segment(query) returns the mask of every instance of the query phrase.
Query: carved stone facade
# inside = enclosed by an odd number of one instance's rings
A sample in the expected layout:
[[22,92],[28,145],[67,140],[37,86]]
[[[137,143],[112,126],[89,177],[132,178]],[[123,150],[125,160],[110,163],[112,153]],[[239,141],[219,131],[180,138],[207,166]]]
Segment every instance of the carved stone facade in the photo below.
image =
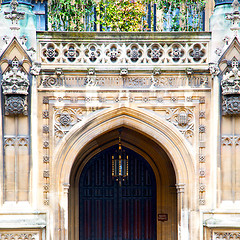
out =
[[[3,2],[0,18],[3,22],[0,28],[8,21],[9,31],[0,32],[1,103],[2,115],[0,123],[1,130],[0,169],[0,239],[50,240],[54,239],[79,240],[80,233],[80,208],[86,208],[79,204],[82,193],[79,184],[84,169],[97,154],[118,144],[120,129],[123,147],[136,153],[143,157],[152,169],[156,182],[156,207],[154,211],[156,230],[155,240],[214,240],[239,239],[240,225],[239,203],[240,199],[240,73],[240,44],[238,39],[239,7],[235,0],[233,6],[216,0],[216,8],[211,19],[212,32],[161,32],[157,33],[91,32],[39,32],[32,34],[34,19],[30,9],[30,5],[13,0],[11,6]],[[103,186],[99,191],[95,191],[93,199],[99,199],[101,194],[109,195]],[[100,165],[88,174],[97,178],[102,171]],[[100,200],[93,209],[98,214],[106,210],[105,206],[99,208]],[[129,188],[121,184],[116,188],[121,190],[124,198]],[[89,193],[93,189],[88,186],[85,193]],[[215,16],[221,17],[221,21],[216,21]],[[144,176],[145,181],[149,181],[149,176]],[[101,226],[95,218],[96,226]],[[132,169],[128,174],[135,174]],[[224,26],[229,28],[219,30]],[[112,201],[118,201],[117,197]]]

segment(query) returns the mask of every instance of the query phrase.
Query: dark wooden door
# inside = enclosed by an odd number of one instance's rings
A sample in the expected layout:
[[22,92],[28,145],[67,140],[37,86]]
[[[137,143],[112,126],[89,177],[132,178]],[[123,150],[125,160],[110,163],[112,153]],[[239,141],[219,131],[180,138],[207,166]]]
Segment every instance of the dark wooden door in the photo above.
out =
[[129,157],[129,178],[121,184],[112,179],[112,166],[111,157],[118,146],[114,146],[103,151],[94,156],[85,166],[81,175],[79,184],[80,200],[80,216],[79,214],[80,240],[156,240],[156,183],[154,174],[150,166],[146,160],[139,155],[128,148],[124,148]]

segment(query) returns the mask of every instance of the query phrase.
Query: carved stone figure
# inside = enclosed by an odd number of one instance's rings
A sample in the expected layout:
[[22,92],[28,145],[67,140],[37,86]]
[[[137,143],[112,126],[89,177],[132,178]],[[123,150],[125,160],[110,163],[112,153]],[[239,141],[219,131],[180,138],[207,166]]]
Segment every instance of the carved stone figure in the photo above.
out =
[[29,80],[25,72],[20,71],[16,68],[18,67],[13,67],[11,70],[3,74],[2,85],[3,93],[4,95],[9,94],[18,94],[27,95],[28,93],[29,84]]

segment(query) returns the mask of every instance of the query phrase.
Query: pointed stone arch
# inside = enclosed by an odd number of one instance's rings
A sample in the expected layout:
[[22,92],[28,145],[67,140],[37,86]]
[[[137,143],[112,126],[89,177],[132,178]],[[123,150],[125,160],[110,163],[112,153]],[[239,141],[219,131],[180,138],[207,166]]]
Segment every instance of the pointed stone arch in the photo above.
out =
[[[184,216],[183,209],[190,208],[196,208],[196,203],[195,201],[197,193],[195,183],[195,170],[193,162],[193,157],[190,144],[184,138],[171,124],[152,112],[137,108],[120,107],[118,108],[104,110],[91,114],[84,120],[73,127],[55,150],[53,157],[53,175],[55,179],[53,186],[56,194],[56,198],[61,197],[57,202],[53,202],[54,206],[58,202],[62,203],[61,207],[65,220],[62,226],[55,226],[61,229],[65,229],[61,233],[64,239],[68,239],[67,230],[68,226],[67,222],[68,206],[67,202],[68,198],[67,194],[70,182],[70,177],[72,168],[82,149],[89,144],[89,148],[92,141],[98,137],[120,127],[125,127],[141,134],[161,147],[168,156],[171,161],[176,177],[177,190],[179,194],[178,199],[179,210],[178,211],[178,226],[180,234],[178,239],[184,239],[188,233],[188,218]],[[182,192],[185,192],[184,197]]]

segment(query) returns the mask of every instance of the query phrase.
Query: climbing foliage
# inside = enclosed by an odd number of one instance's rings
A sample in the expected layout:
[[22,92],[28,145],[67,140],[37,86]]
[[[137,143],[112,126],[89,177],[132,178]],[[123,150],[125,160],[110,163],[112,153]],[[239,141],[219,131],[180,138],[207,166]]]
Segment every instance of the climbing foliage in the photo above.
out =
[[[48,18],[51,30],[60,31],[91,31],[95,30],[108,31],[121,31],[125,32],[132,31],[147,31],[152,29],[148,29],[147,19],[149,19],[148,13],[149,6],[153,7],[154,3],[158,11],[157,19],[158,31],[198,31],[202,29],[203,12],[206,1],[204,0],[156,0],[152,1],[148,0],[53,0],[49,4],[49,10]],[[150,19],[153,20],[153,10],[151,13]]]

